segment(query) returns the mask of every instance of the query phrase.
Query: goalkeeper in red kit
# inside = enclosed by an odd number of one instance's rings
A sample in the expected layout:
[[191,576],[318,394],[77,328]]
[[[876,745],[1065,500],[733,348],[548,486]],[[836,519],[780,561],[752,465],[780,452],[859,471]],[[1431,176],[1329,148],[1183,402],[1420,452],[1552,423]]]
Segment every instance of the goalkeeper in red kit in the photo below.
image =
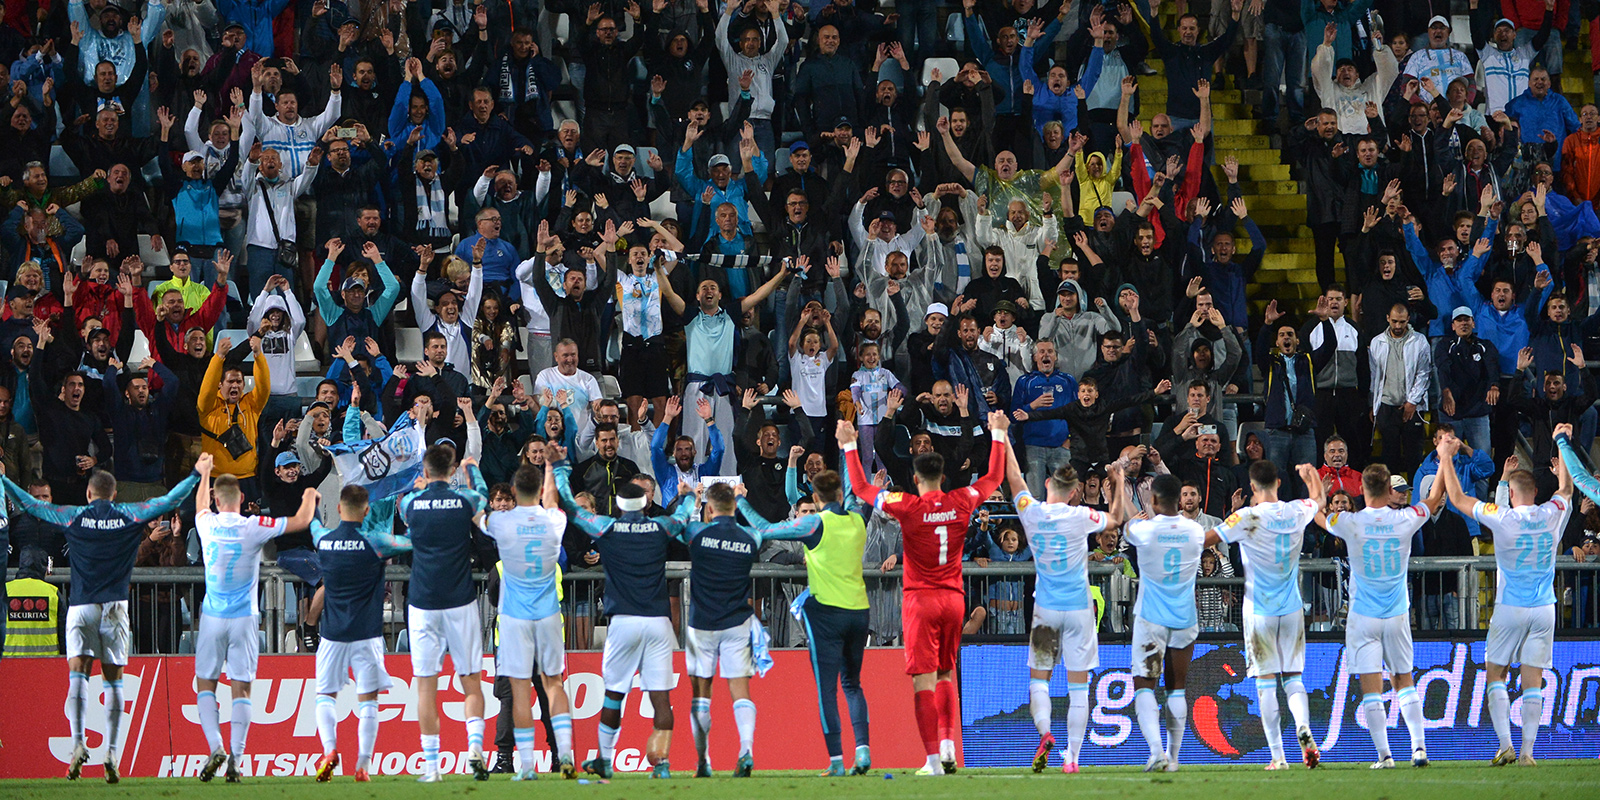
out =
[[1009,420],[1003,412],[990,412],[988,429],[993,440],[987,473],[971,485],[949,492],[943,491],[944,461],[938,453],[924,453],[912,462],[917,495],[879,490],[866,476],[856,447],[857,433],[851,422],[839,421],[837,437],[846,458],[853,492],[864,502],[895,518],[902,525],[904,577],[903,621],[907,672],[913,678],[915,716],[928,760],[919,774],[945,774],[956,769],[954,731],[961,720],[954,674],[966,609],[961,567],[964,540],[973,511],[998,488],[1006,470],[1006,439]]

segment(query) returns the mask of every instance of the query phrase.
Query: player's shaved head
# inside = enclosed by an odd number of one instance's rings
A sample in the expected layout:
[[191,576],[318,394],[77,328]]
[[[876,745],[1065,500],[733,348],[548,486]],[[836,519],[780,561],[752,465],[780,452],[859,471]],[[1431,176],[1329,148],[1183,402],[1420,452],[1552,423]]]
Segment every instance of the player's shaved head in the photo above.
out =
[[732,485],[727,483],[715,483],[705,490],[705,500],[717,513],[732,513],[736,507],[737,495]]
[[1362,485],[1367,505],[1380,508],[1386,506],[1391,489],[1391,474],[1385,464],[1371,464],[1362,471]]
[[96,470],[90,476],[87,489],[89,499],[113,499],[116,490],[117,481],[111,473],[103,470]]
[[220,510],[236,510],[242,502],[242,494],[238,480],[235,476],[225,474],[215,477],[212,487],[213,495]]
[[823,470],[812,477],[811,481],[814,494],[820,506],[840,502],[841,498],[842,482],[840,475],[832,470]]
[[512,484],[514,492],[518,499],[519,504],[526,505],[538,503],[543,485],[544,469],[524,463],[514,474]]
[[423,461],[426,477],[435,480],[445,480],[454,472],[455,464],[455,450],[453,446],[441,444],[436,444],[429,447],[425,453]]
[[1167,474],[1155,476],[1151,487],[1153,504],[1157,513],[1162,515],[1171,516],[1177,515],[1183,484],[1177,477]]
[[1268,491],[1275,490],[1279,484],[1280,479],[1277,465],[1270,461],[1263,459],[1252,462],[1248,470],[1252,487],[1258,491]]

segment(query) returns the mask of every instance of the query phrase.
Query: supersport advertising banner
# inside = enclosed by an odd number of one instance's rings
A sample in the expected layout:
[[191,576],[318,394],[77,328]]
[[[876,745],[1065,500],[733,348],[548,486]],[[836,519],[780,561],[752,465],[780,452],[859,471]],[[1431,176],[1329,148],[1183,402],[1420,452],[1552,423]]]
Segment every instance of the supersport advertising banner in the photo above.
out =
[[[118,755],[122,777],[197,777],[208,751],[196,714],[193,656],[133,657],[124,674],[124,714]],[[66,664],[63,658],[11,658],[0,660],[0,686],[7,687],[0,715],[0,778],[62,777],[73,746],[65,710],[67,686]],[[252,692],[254,711],[243,768],[245,776],[312,776],[321,748],[316,728],[315,657],[307,655],[262,656]],[[821,734],[816,688],[807,651],[773,651],[775,668],[750,684],[759,715],[754,758],[758,769],[823,769],[828,761]],[[867,650],[862,682],[871,710],[874,763],[886,767],[913,767],[923,763],[902,650]],[[407,655],[389,655],[385,663],[394,685],[379,697],[380,726],[372,774],[420,774],[423,760],[417,724],[417,687]],[[568,654],[566,687],[571,699],[575,750],[579,761],[593,756],[603,693],[599,653]],[[441,771],[463,775],[469,772],[459,678],[441,677]],[[654,711],[648,698],[636,690],[626,700],[615,762],[617,772],[649,770],[643,751]],[[694,771],[695,756],[689,721],[690,691],[681,650],[674,655],[676,688],[671,692],[676,721],[670,760],[676,771]],[[738,738],[725,682],[718,678],[714,690],[710,757],[715,770],[732,770],[737,756]],[[102,678],[97,672],[89,681],[84,723],[91,754],[84,776],[99,781],[105,756],[106,719]],[[340,775],[353,773],[356,744],[353,685],[338,694]],[[485,658],[486,750],[492,753],[499,702],[492,696],[492,659]],[[549,768],[551,755],[540,726],[536,758],[541,771]],[[217,688],[227,742],[228,683]],[[846,721],[844,746],[854,748]]]
[[[1197,643],[1185,688],[1191,711],[1181,759],[1190,764],[1266,763],[1270,760],[1253,679],[1248,678],[1242,643]],[[1028,712],[1027,645],[965,645],[961,654],[964,758],[969,767],[1022,767],[1030,764],[1038,735]],[[1484,642],[1417,641],[1414,650],[1414,676],[1424,699],[1426,742],[1430,759],[1490,760],[1498,745],[1485,705]],[[1600,752],[1600,641],[1556,641],[1553,670],[1545,670],[1543,728],[1535,751],[1540,758],[1595,758]],[[1375,760],[1375,751],[1360,708],[1361,694],[1340,642],[1308,642],[1303,680],[1308,693],[1312,730],[1321,744],[1323,761],[1362,762]],[[1100,668],[1090,676],[1091,717],[1080,761],[1084,765],[1144,765],[1149,753],[1135,723],[1129,645],[1102,645],[1099,649]],[[1064,742],[1068,702],[1066,671],[1058,668],[1051,678],[1053,730],[1059,742]],[[1384,693],[1391,744],[1397,755],[1409,752],[1409,740],[1391,690]],[[1514,740],[1520,740],[1520,679],[1515,668],[1508,679]],[[1293,721],[1285,704],[1281,710],[1287,758],[1296,765],[1300,758],[1293,734]]]

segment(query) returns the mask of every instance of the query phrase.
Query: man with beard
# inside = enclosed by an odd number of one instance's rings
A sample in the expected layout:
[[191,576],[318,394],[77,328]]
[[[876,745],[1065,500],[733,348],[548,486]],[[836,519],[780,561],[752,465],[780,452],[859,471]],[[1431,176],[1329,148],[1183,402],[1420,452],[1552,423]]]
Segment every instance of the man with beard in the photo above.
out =
[[[945,471],[944,486],[951,489],[967,485],[971,478],[970,462],[974,446],[974,438],[982,429],[981,424],[974,421],[966,385],[954,386],[947,379],[935,382],[931,393],[916,397],[914,405],[903,406],[903,395],[898,391],[891,391],[887,397],[884,418],[877,428],[875,451],[892,470],[897,466],[892,452],[896,438],[895,427],[902,426],[913,435],[913,449],[917,451],[915,436],[924,433],[928,436],[927,450],[941,455],[949,466]],[[914,451],[905,461],[914,460],[919,453]]]
[[[542,138],[555,129],[551,111],[551,94],[562,84],[559,68],[540,53],[532,31],[522,29],[513,32],[508,46],[484,75],[483,85],[491,88],[490,103],[502,121],[510,120],[518,138]],[[473,111],[476,118],[478,98],[473,96]]]
[[1435,339],[1433,346],[1433,362],[1440,388],[1440,421],[1452,424],[1462,440],[1475,449],[1490,448],[1490,414],[1500,400],[1499,371],[1499,355],[1493,343],[1477,337],[1474,312],[1465,305],[1452,311],[1451,335]]
[[[68,3],[68,18],[79,27],[83,37],[79,46],[80,54],[81,74],[92,75],[99,60],[108,60],[115,66],[117,83],[122,84],[130,79],[139,47],[148,47],[160,36],[167,13],[166,4],[152,0],[146,3],[142,23],[130,20],[130,14],[123,4],[126,0],[108,0],[99,9],[97,27],[91,24],[87,5],[82,2]],[[270,42],[264,54],[270,55]],[[75,501],[76,497],[65,500]]]
[[[139,366],[139,371],[118,374],[125,365],[113,356],[110,362],[113,369],[105,370],[103,397],[114,437],[114,473],[118,478],[118,496],[128,502],[151,499],[165,493],[163,456],[168,435],[168,419],[179,392],[180,381],[177,375],[153,358],[147,357]],[[149,378],[152,372],[161,379],[160,392],[152,397]]]
[[198,398],[209,363],[207,335],[206,330],[191,327],[184,336],[181,349],[173,347],[165,338],[151,339],[154,350],[162,364],[176,375],[178,392],[168,419],[169,434],[166,441],[165,460],[165,476],[167,485],[175,484],[174,475],[181,477],[190,468],[202,451],[202,432],[198,412]]
[[753,389],[746,389],[742,399],[742,405],[746,412],[735,437],[735,447],[738,451],[739,474],[747,490],[747,498],[762,516],[768,519],[787,517],[790,507],[785,494],[786,462],[778,456],[780,437],[778,424],[768,420],[760,401],[760,395]]
[[[925,197],[926,215],[923,223],[926,234],[916,250],[919,270],[932,270],[936,277],[932,285],[933,295],[927,298],[917,298],[907,301],[907,308],[921,309],[934,300],[945,301],[952,293],[961,294],[974,276],[970,259],[981,251],[975,240],[973,224],[978,215],[978,195],[956,183],[942,183],[930,195]],[[927,230],[931,219],[932,231]]]
[[613,423],[602,423],[595,426],[595,440],[596,454],[572,469],[572,479],[579,491],[587,491],[593,496],[597,513],[609,515],[617,512],[617,490],[641,472],[633,462],[619,456],[617,451],[619,442],[617,426]]
[[684,484],[699,486],[703,477],[719,475],[724,451],[724,437],[715,427],[710,403],[702,398],[697,403],[696,412],[705,422],[711,447],[705,459],[697,463],[694,439],[681,435],[673,441],[669,460],[666,444],[671,423],[681,412],[681,400],[674,395],[666,400],[664,417],[656,427],[650,449],[652,468],[661,492],[662,505],[670,506],[679,495],[678,486]]
[[[981,416],[992,410],[1008,408],[1010,404],[1011,387],[1004,361],[979,348],[980,328],[969,309],[976,300],[967,300],[954,322],[945,327],[934,350],[933,357],[934,376],[975,391],[962,404],[969,405],[969,410]],[[952,472],[959,472],[960,462],[952,462]]]

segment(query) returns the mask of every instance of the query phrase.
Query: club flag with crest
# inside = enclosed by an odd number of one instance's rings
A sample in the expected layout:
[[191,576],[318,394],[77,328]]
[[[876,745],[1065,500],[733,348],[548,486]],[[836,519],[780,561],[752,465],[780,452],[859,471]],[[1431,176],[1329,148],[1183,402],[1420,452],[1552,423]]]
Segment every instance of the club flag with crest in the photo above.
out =
[[412,489],[415,479],[421,474],[422,460],[425,449],[423,429],[417,426],[409,415],[403,415],[383,437],[336,444],[327,448],[342,482],[366,487],[372,500],[391,498]]

